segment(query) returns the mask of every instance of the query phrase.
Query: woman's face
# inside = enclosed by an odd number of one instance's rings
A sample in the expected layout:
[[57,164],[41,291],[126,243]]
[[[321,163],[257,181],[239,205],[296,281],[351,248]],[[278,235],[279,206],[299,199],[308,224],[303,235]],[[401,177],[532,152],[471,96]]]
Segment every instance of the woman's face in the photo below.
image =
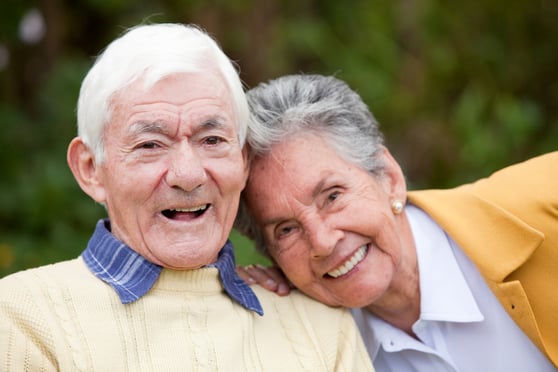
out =
[[399,233],[402,215],[394,215],[391,209],[391,201],[395,199],[405,200],[405,182],[400,168],[386,149],[382,154],[386,164],[386,175],[380,178],[369,173],[339,157],[322,139],[314,135],[308,135],[288,140],[275,146],[270,154],[253,162],[245,194],[247,203],[264,234],[270,255],[296,287],[310,296],[332,306],[364,307],[371,304],[384,295],[400,271],[403,254],[401,239]]

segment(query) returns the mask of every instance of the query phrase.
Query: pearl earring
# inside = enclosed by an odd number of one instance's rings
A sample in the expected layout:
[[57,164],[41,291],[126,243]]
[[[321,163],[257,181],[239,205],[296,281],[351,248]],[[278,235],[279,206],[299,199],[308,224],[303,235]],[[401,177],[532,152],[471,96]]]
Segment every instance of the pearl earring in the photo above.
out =
[[396,199],[391,202],[391,206],[392,212],[396,215],[400,214],[403,210],[404,204],[403,206],[403,202],[400,200]]

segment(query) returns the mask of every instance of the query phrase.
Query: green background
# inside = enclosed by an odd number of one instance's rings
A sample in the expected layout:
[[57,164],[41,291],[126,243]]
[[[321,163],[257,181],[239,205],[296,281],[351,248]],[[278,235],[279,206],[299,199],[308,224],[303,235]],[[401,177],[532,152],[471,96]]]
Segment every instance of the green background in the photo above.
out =
[[[75,105],[80,82],[100,50],[126,28],[144,22],[178,22],[198,24],[215,36],[227,54],[239,64],[242,78],[248,87],[280,75],[299,72],[333,74],[346,81],[361,94],[382,125],[389,147],[406,172],[410,188],[447,187],[482,177],[501,167],[558,148],[558,0],[514,0],[455,1],[413,0],[374,1],[306,0],[281,1],[277,0],[166,0],[162,1],[136,0],[45,0],[41,1],[1,0],[0,6],[0,277],[18,270],[75,257],[83,250],[98,218],[104,217],[104,210],[83,194],[72,177],[65,160],[66,146],[75,134]],[[29,14],[42,15],[45,32],[41,37],[27,42],[21,37],[20,28]],[[240,264],[259,260],[248,241],[233,233]]]

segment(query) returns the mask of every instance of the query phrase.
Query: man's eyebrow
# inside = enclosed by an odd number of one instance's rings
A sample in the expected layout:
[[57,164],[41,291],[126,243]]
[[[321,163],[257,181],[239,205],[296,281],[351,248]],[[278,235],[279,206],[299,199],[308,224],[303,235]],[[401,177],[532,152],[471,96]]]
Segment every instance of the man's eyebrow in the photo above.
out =
[[[137,135],[145,133],[156,133],[165,135],[169,135],[170,132],[167,124],[162,121],[138,121],[131,124],[128,131],[132,134]],[[220,129],[227,128],[226,119],[219,117],[210,117],[200,122],[196,127],[195,131],[208,131],[214,129]]]
[[164,124],[156,121],[154,122],[139,121],[133,123],[130,127],[130,132],[135,134],[148,133],[159,133],[164,134],[168,133],[168,130]]
[[225,127],[225,121],[223,118],[219,117],[211,117],[202,121],[198,127],[199,129],[206,130],[217,129]]

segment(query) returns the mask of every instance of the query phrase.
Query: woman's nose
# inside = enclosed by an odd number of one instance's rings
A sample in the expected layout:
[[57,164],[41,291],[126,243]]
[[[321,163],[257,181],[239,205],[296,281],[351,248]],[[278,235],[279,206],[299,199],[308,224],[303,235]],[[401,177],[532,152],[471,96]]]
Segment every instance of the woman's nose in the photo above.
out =
[[311,246],[311,253],[314,258],[327,256],[331,254],[339,241],[343,238],[343,232],[335,227],[330,223],[321,219],[311,222],[305,230]]

